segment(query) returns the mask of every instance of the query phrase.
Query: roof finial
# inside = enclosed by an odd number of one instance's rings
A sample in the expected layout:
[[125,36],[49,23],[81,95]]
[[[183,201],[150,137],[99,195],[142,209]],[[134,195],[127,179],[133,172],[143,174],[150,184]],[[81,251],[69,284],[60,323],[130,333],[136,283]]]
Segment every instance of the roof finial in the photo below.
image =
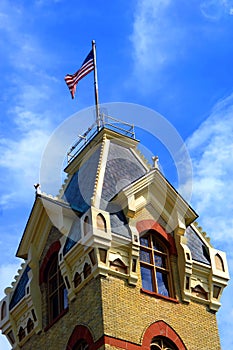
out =
[[41,184],[37,183],[33,185],[35,186],[34,187],[36,190],[36,194],[41,194],[41,190],[40,185]]
[[158,163],[159,159],[159,157],[157,156],[152,156],[153,166],[154,169],[159,169]]

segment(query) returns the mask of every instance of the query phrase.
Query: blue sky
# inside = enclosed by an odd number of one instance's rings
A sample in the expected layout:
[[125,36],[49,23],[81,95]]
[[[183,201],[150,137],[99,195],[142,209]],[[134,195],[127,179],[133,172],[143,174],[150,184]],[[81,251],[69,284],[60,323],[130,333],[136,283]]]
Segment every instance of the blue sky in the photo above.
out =
[[[75,72],[91,48],[91,40],[96,39],[100,103],[129,102],[145,106],[159,112],[174,126],[186,143],[192,160],[193,174],[193,192],[191,203],[200,216],[198,221],[211,239],[212,244],[217,248],[226,251],[231,275],[233,271],[232,239],[233,235],[232,204],[232,178],[233,162],[232,158],[233,106],[233,39],[233,0],[127,0],[110,1],[44,0],[0,0],[0,89],[0,134],[0,172],[0,295],[5,287],[10,284],[21,262],[14,256],[34,199],[34,184],[39,178],[41,157],[52,132],[68,117],[94,103],[93,78],[91,74],[81,81],[77,89],[77,98],[73,101],[64,82],[65,74]],[[232,331],[233,306],[232,301],[233,286],[231,281],[223,295],[221,308],[218,314],[222,350],[233,348]],[[5,350],[10,348],[4,337],[0,335],[0,349]],[[165,174],[168,179],[173,178],[172,168],[168,164]],[[167,161],[159,153],[161,166]]]

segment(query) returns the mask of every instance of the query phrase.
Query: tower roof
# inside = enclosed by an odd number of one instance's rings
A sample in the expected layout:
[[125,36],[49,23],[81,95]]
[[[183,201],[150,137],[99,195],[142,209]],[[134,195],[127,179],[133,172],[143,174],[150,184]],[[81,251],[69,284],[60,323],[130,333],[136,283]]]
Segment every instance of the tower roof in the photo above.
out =
[[109,202],[125,187],[146,174],[150,170],[148,165],[138,154],[136,148],[138,141],[120,134],[108,129],[104,128],[94,138],[74,159],[64,170],[69,174],[67,183],[64,188],[61,198],[69,203],[72,208],[82,213],[86,211],[91,205],[95,205],[101,209],[106,210]]

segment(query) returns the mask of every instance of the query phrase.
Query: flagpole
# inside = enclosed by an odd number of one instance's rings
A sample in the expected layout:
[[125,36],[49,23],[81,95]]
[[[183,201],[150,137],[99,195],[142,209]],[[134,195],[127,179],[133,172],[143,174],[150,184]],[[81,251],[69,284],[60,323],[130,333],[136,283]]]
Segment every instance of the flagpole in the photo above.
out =
[[94,85],[95,97],[96,115],[96,119],[97,129],[100,130],[100,121],[99,108],[99,104],[98,87],[98,81],[97,72],[96,55],[96,47],[95,40],[92,40],[92,46],[94,61]]

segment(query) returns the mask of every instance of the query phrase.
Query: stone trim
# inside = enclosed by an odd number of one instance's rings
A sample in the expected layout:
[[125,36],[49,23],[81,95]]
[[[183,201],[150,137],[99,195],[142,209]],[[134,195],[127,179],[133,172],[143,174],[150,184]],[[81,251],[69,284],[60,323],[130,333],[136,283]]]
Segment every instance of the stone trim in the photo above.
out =
[[149,295],[153,297],[161,299],[175,303],[179,303],[179,301],[177,299],[170,297],[165,296],[161,294],[154,292],[141,288],[140,291],[145,294]]
[[146,219],[148,220],[143,220],[136,223],[136,227],[139,233],[139,234],[145,231],[151,230],[155,230],[157,232],[167,241],[169,250],[169,253],[173,255],[177,255],[177,252],[174,238],[163,229],[163,228],[158,222],[151,219]]
[[141,349],[144,350],[150,350],[150,345],[153,338],[157,336],[163,336],[169,339],[176,345],[179,350],[187,350],[183,342],[179,336],[168,324],[163,321],[157,321],[149,326],[146,330],[143,336],[142,345]]
[[73,348],[80,339],[81,341],[81,339],[86,341],[90,349],[94,349],[96,348],[92,346],[94,345],[93,337],[89,329],[85,326],[81,325],[76,325],[69,339],[68,343],[66,347],[66,350],[72,350]]

